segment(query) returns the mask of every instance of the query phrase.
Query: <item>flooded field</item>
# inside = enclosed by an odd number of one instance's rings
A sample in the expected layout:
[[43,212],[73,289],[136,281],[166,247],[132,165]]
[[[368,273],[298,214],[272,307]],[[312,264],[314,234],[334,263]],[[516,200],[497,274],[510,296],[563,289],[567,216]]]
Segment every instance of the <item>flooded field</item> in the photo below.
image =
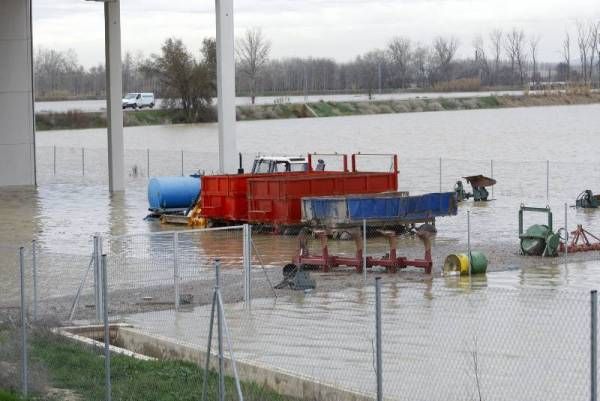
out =
[[[395,282],[388,276],[384,277],[383,294],[383,369],[385,398],[392,400],[460,400],[477,399],[478,390],[484,399],[503,400],[584,400],[589,398],[589,296],[586,290],[600,285],[600,262],[554,267],[544,267],[494,273],[482,278],[444,278],[422,283]],[[370,284],[362,288],[353,288],[337,292],[300,293],[274,299],[261,299],[254,301],[251,313],[247,313],[241,304],[226,305],[226,314],[231,331],[236,358],[355,391],[373,395],[375,391],[374,358],[374,289]],[[206,345],[210,308],[206,306],[180,312],[166,311],[126,316],[126,321],[142,330],[202,347]],[[478,365],[474,367],[473,354],[478,357]],[[480,384],[476,385],[475,373],[479,376]]]
[[[600,192],[600,164],[597,160],[596,149],[600,143],[600,105],[589,105],[495,110],[423,113],[333,118],[244,122],[238,124],[239,145],[248,166],[254,153],[295,154],[313,151],[328,152],[396,152],[400,161],[399,188],[415,194],[442,190],[450,191],[458,178],[479,173],[493,175],[499,181],[493,191],[493,202],[475,205],[469,201],[460,205],[458,216],[438,220],[438,233],[434,245],[435,268],[438,272],[446,254],[466,251],[466,211],[471,211],[471,241],[474,249],[483,250],[491,260],[490,270],[517,269],[524,261],[518,257],[518,208],[521,203],[536,206],[550,205],[554,212],[555,228],[564,225],[564,203],[573,204],[576,196],[585,188]],[[106,237],[178,229],[143,219],[147,213],[146,186],[149,166],[151,175],[181,175],[182,148],[184,175],[199,170],[216,170],[216,124],[127,128],[125,132],[127,179],[128,187],[126,193],[110,195],[106,187],[106,130],[41,132],[37,135],[39,188],[35,189],[8,188],[0,190],[0,228],[0,245],[5,262],[0,266],[0,273],[16,278],[16,247],[35,239],[43,252],[55,255],[75,255],[77,260],[63,269],[56,262],[53,277],[59,283],[69,282],[69,289],[76,285],[89,260],[92,235],[97,232]],[[288,236],[255,235],[257,247],[269,266],[280,267],[291,260],[297,246],[297,238]],[[569,229],[581,224],[594,233],[600,233],[600,213],[568,208]],[[411,257],[422,257],[423,247],[415,238],[400,238],[399,253]],[[386,243],[378,239],[370,239],[367,250],[370,254],[381,255],[387,252]],[[331,252],[354,253],[353,244],[346,241],[331,241]],[[204,249],[202,243],[188,245],[211,254],[217,253],[222,243],[213,243],[214,249]],[[365,167],[390,168],[379,161],[366,159]],[[543,216],[528,215],[524,225],[544,221]],[[12,279],[5,283],[15,292]],[[86,161],[82,167],[82,147]]]

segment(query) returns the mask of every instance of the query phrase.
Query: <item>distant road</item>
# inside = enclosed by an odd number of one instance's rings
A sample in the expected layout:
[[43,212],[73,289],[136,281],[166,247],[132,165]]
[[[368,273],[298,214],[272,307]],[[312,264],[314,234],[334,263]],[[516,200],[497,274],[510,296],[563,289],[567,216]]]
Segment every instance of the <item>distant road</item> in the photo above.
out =
[[[403,100],[423,98],[446,98],[469,97],[483,97],[493,95],[501,95],[518,96],[523,94],[523,91],[486,91],[482,92],[420,93],[398,93],[376,94],[372,95],[372,101],[385,100]],[[265,96],[256,98],[256,104],[294,103],[299,104],[306,102],[333,101],[369,101],[368,94],[346,94],[326,95],[292,96]],[[85,112],[98,112],[106,109],[106,104],[105,100],[74,100],[70,101],[44,101],[35,103],[35,110],[37,113],[52,112],[64,112],[72,110],[77,110]],[[250,105],[252,100],[248,97],[236,97],[236,105]],[[157,107],[161,107],[161,99],[157,99]]]

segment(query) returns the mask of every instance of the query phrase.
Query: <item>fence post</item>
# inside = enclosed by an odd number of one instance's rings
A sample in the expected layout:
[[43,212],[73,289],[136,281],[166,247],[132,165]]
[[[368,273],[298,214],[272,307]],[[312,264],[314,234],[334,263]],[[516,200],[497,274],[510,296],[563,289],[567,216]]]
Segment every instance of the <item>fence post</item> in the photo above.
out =
[[[492,180],[494,177],[494,167],[493,158],[491,161],[490,159],[491,176]],[[492,196],[492,201],[494,198],[494,188],[493,184],[491,188]]]
[[180,283],[179,262],[178,264],[179,257],[178,234],[178,232],[173,232],[173,247],[174,251],[173,258],[173,275],[174,283],[175,305],[175,309],[178,311],[180,307]]
[[53,148],[53,171],[54,177],[56,174],[56,145],[54,145]]
[[19,254],[20,276],[20,289],[21,303],[20,307],[21,317],[21,355],[22,359],[21,364],[21,376],[22,394],[25,399],[28,395],[28,361],[27,338],[27,315],[26,311],[27,307],[26,302],[26,291],[25,274],[24,247],[19,247]]
[[81,150],[82,169],[82,176],[85,176],[85,148],[82,147]]
[[104,338],[104,348],[105,370],[105,381],[106,401],[111,401],[111,376],[110,372],[111,368],[110,363],[110,332],[108,314],[108,288],[107,281],[108,283],[107,266],[107,257],[104,253],[101,257],[101,266],[102,296],[103,308],[102,306],[103,314]]
[[469,278],[471,275],[471,254],[470,233],[470,210],[467,210],[467,243],[468,261],[469,265],[468,268],[468,272]]
[[439,191],[441,194],[442,190],[442,159],[440,156],[439,163]]
[[549,160],[547,160],[546,163],[546,189],[547,201],[547,205],[549,202],[549,183],[550,165]]
[[383,399],[382,362],[382,333],[381,310],[381,277],[376,277],[375,282],[375,320],[376,342],[376,369],[377,391],[377,401],[382,401]]
[[591,338],[590,336],[591,344],[591,363],[590,367],[591,379],[590,397],[591,401],[597,401],[597,328],[598,311],[597,313],[598,299],[597,290],[593,290],[590,292],[591,298]]
[[147,177],[150,178],[150,150],[148,147],[147,152]]
[[249,224],[243,224],[243,256],[244,278],[244,304],[246,311],[251,309],[252,296],[251,291],[251,284],[252,280],[251,276],[252,272],[251,259],[251,230]]
[[366,223],[366,219],[363,219],[363,250],[362,255],[363,273],[363,277],[366,283],[367,277],[367,234],[366,230],[367,226]]
[[102,243],[101,238],[97,233],[93,238],[94,279],[94,292],[96,311],[96,319],[98,322],[102,320],[103,316],[102,312],[103,308],[101,288],[101,267]]
[[[218,342],[219,368],[219,401],[224,401],[225,392],[224,375],[224,363],[223,340],[223,312],[221,308],[217,306],[217,320]],[[217,297],[220,290],[220,283],[221,279],[220,274],[220,260],[215,260],[216,280],[216,289]]]
[[32,264],[33,298],[33,306],[32,310],[33,320],[36,321],[37,319],[37,307],[38,303],[37,284],[37,259],[36,244],[37,244],[36,240],[32,240],[32,246],[31,244],[32,254]]
[[565,245],[564,249],[565,249],[564,255],[565,259],[565,264],[567,263],[568,251],[569,230],[568,229],[568,205],[566,202],[564,205],[564,210],[565,230]]

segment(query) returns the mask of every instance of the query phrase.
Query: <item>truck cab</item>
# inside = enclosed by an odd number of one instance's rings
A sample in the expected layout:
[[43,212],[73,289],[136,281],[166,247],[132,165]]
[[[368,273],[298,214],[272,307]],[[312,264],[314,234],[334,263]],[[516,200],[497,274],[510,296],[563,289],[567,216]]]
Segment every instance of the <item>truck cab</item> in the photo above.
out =
[[257,156],[253,163],[252,174],[276,173],[289,172],[303,172],[308,170],[308,163],[306,157],[296,157],[274,156]]

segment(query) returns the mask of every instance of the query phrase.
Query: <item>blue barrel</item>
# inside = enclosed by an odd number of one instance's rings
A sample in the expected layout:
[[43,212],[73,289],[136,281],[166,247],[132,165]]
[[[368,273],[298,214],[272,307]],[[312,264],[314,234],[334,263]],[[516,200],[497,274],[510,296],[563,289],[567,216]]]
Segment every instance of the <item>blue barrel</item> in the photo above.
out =
[[150,209],[174,209],[187,208],[193,205],[199,195],[201,187],[201,181],[199,177],[183,177],[178,176],[174,177],[163,177],[151,178],[148,187],[148,198]]

